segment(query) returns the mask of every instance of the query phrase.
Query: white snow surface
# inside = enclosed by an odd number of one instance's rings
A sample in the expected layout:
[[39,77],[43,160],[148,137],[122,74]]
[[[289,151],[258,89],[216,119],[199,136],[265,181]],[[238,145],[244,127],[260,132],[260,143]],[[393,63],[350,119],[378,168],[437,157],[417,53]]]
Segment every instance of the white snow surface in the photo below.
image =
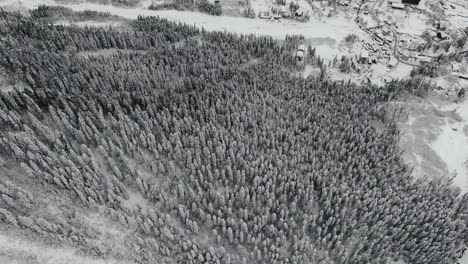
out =
[[[461,104],[448,106],[447,109],[453,109],[463,119],[458,122],[448,119],[446,125],[442,128],[442,132],[431,145],[433,149],[442,159],[446,163],[450,173],[456,174],[454,179],[453,184],[461,188],[463,194],[464,193],[468,192],[468,112],[468,99],[466,99]],[[468,264],[468,257],[466,257],[467,261]]]
[[404,19],[403,27],[398,28],[398,32],[412,35],[416,35],[418,36],[422,34],[426,29],[430,28],[427,24],[426,22],[428,18],[426,15],[422,14],[415,13],[411,13],[408,18]]
[[132,210],[136,210],[137,208],[141,208],[144,212],[148,211],[150,207],[149,202],[146,198],[144,198],[140,192],[136,192],[131,190],[126,189],[129,196],[129,199],[123,201],[123,206]]
[[466,251],[465,254],[458,260],[458,264],[468,264],[468,254]]
[[452,26],[459,28],[464,28],[468,26],[468,5],[466,0],[451,0],[453,1],[448,1],[447,5],[453,4],[455,6],[455,10],[450,7],[445,10],[446,15],[448,16],[448,20],[451,22]]
[[465,253],[458,261],[457,264],[468,264],[468,254],[466,250]]
[[[79,255],[75,249],[67,247],[56,248],[54,247],[44,245],[36,242],[25,240],[16,236],[14,237],[0,232],[0,263],[19,263],[23,264],[28,263],[55,264],[118,264],[126,264],[128,263],[120,260],[104,259],[95,259],[90,257]],[[24,262],[18,259],[24,259],[26,260]]]

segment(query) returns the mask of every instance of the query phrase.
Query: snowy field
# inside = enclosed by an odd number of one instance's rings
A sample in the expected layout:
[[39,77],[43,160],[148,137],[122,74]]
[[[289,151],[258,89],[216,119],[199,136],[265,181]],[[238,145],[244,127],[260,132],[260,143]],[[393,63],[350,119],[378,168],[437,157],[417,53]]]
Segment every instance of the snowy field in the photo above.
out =
[[372,77],[371,80],[372,84],[380,85],[384,85],[385,83],[385,78],[389,81],[393,79],[403,79],[409,77],[412,69],[413,69],[413,66],[407,65],[402,63],[398,63],[397,67],[394,69],[389,69],[386,64],[380,63],[373,65],[371,69],[372,73]]
[[415,13],[410,13],[409,17],[405,18],[402,24],[402,25],[403,26],[398,28],[398,32],[401,33],[413,35],[417,35],[418,36],[422,34],[428,27],[427,23],[428,19],[427,15]]
[[[447,103],[446,101],[434,98],[430,98],[424,100],[407,102],[407,109],[405,110],[408,114],[406,121],[400,127],[402,131],[401,146],[405,151],[403,157],[414,169],[413,173],[417,177],[449,177],[453,178],[453,185],[458,186],[463,194],[468,192],[468,99],[458,103]],[[450,84],[454,87],[467,87],[468,81],[457,81]]]
[[131,262],[106,258],[107,259],[96,259],[80,255],[77,250],[69,247],[58,248],[45,245],[41,243],[28,240],[24,240],[17,236],[11,236],[8,234],[0,233],[0,263],[5,264],[130,264]]
[[[420,99],[420,101],[411,100],[407,103],[407,109],[405,110],[409,115],[405,122],[399,126],[403,134],[400,141],[400,146],[404,151],[403,158],[413,169],[413,175],[416,177],[453,177],[453,186],[458,186],[463,194],[468,192],[468,98],[460,103],[451,103],[447,104],[437,100],[425,99]],[[468,252],[465,252],[464,256],[453,264],[468,264]],[[462,85],[466,86],[468,82],[463,82]]]
[[455,176],[454,181],[454,185],[459,186],[464,194],[468,191],[468,100],[466,100],[460,104],[452,104],[444,107],[441,109],[448,111],[453,111],[458,115],[460,119],[447,119],[445,124],[442,128],[442,131],[435,141],[431,145],[434,150],[442,159],[446,164],[450,173]]
[[[448,117],[446,113],[435,112],[436,107],[430,100],[424,100],[415,98],[403,103],[405,110],[401,119],[404,122],[399,126],[402,133],[400,140],[400,148],[404,151],[402,157],[413,169],[412,174],[416,178],[425,177],[431,178],[442,177],[447,177],[449,171],[440,154],[433,149],[432,145],[442,132],[443,128]],[[397,101],[395,104],[400,105]]]

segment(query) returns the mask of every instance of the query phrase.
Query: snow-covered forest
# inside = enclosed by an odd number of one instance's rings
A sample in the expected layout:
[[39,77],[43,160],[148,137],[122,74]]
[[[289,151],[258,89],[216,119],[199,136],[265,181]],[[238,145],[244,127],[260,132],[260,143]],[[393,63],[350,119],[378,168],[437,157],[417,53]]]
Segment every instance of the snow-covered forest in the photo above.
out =
[[211,32],[153,17],[143,17],[130,21],[128,28],[66,26],[52,24],[59,17],[109,17],[104,12],[74,12],[65,8],[43,6],[28,16],[0,10],[0,78],[11,87],[0,91],[0,232],[38,241],[43,245],[72,247],[88,259],[106,259],[113,263],[288,263],[382,264],[394,261],[416,264],[455,263],[467,242],[467,197],[445,179],[413,179],[410,168],[402,162],[398,144],[400,135],[395,119],[402,112],[389,110],[384,105],[404,95],[425,97],[431,86],[420,79],[390,82],[385,87],[361,86],[348,82],[333,82],[311,77],[305,79],[290,73],[297,68],[295,54],[300,37],[290,36],[283,43],[268,37],[247,36],[224,32]]

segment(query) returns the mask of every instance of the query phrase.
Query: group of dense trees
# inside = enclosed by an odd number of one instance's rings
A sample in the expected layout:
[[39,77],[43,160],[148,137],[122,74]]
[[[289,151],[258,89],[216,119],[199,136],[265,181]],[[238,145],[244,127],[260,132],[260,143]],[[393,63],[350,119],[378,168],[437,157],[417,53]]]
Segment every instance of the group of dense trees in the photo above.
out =
[[[141,17],[130,23],[131,31],[102,28],[54,26],[40,19],[2,11],[0,17],[0,65],[13,81],[23,81],[28,89],[0,92],[0,148],[4,162],[10,166],[21,166],[20,170],[49,190],[64,194],[89,211],[105,208],[108,216],[130,231],[132,239],[127,248],[133,260],[142,263],[330,263],[342,264],[385,263],[388,258],[401,259],[413,264],[454,263],[466,241],[467,196],[459,197],[459,191],[440,179],[425,181],[412,179],[409,169],[401,161],[398,147],[399,133],[391,114],[382,106],[404,93],[424,95],[429,87],[417,80],[393,82],[385,87],[359,86],[349,83],[297,78],[290,71],[296,67],[295,55],[297,44],[293,38],[281,43],[267,37],[244,36],[218,32],[208,33],[191,26],[178,24],[152,17]],[[108,251],[92,243],[86,232],[59,218],[33,218],[34,199],[25,187],[8,187],[10,183],[2,180],[0,186],[0,224],[67,241],[98,255],[107,255]],[[124,205],[133,192],[139,192],[148,201],[149,207],[130,210]],[[82,56],[81,52],[98,51],[116,49],[115,53],[98,56]]]
[[[141,1],[142,0],[88,0],[88,2],[93,2],[101,4],[106,4],[118,6],[134,7],[138,5]],[[60,1],[64,1],[66,4],[67,0],[57,0]]]
[[36,9],[30,10],[30,14],[35,20],[39,20],[43,19],[47,21],[54,21],[62,19],[66,19],[71,21],[92,20],[105,20],[107,21],[115,17],[108,13],[88,10],[82,11],[74,11],[68,8],[60,6],[39,5]]
[[212,3],[208,0],[176,0],[172,2],[162,3],[152,3],[148,8],[151,10],[158,10],[173,9],[181,11],[186,10],[195,10],[212,15],[218,16],[222,15],[222,9],[220,4],[216,4]]
[[436,57],[432,58],[432,60],[428,62],[422,63],[419,67],[415,67],[411,72],[411,77],[418,76],[418,75],[427,76],[434,78],[449,74],[451,71],[451,67],[452,63],[457,62],[462,62],[468,59],[460,52],[453,52],[446,54],[441,54]]

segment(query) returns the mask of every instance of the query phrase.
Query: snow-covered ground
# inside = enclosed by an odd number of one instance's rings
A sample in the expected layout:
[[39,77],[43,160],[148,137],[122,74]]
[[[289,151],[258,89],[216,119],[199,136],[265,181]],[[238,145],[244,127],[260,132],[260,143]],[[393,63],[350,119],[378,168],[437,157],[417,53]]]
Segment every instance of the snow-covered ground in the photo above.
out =
[[[400,145],[404,149],[403,157],[414,169],[412,174],[416,177],[449,177],[453,178],[453,185],[458,186],[461,190],[462,194],[468,192],[468,98],[461,102],[450,102],[446,99],[442,99],[438,96],[432,96],[426,99],[411,100],[406,103],[405,112],[408,113],[408,118],[400,127],[402,134]],[[437,83],[445,87],[449,93],[454,98],[460,87],[468,87],[468,82],[452,76],[448,76],[440,79]]]
[[323,44],[321,45],[315,46],[317,55],[318,55],[322,58],[328,59],[330,60],[334,58],[336,55],[339,59],[344,53],[340,50],[335,47],[336,46],[325,45],[327,44]]
[[424,14],[412,13],[408,16],[410,17],[405,18],[402,24],[402,25],[403,26],[398,28],[398,32],[412,35],[416,35],[418,36],[422,34],[428,27],[427,23],[428,17]]
[[[443,114],[436,111],[433,101],[436,101],[432,98],[425,99],[414,98],[401,104],[406,108],[402,116],[401,116],[403,123],[399,125],[402,135],[400,139],[400,146],[403,151],[402,159],[412,168],[412,175],[417,178],[424,177],[433,178],[442,177],[446,177],[450,174],[447,166],[438,153],[432,148],[431,144],[435,141],[442,131],[442,128],[446,122],[446,118]],[[394,102],[398,106],[400,102]]]
[[408,78],[413,68],[414,67],[400,62],[395,69],[390,71],[388,75],[392,78],[397,79],[401,79]]
[[468,192],[468,100],[466,100],[459,104],[452,104],[443,108],[445,110],[449,110],[453,109],[460,117],[460,120],[447,119],[446,124],[443,126],[442,131],[435,141],[431,145],[434,150],[442,159],[446,164],[450,173],[455,173],[453,184],[460,187],[463,193]]
[[320,69],[316,67],[314,67],[310,65],[306,65],[304,68],[304,70],[301,75],[302,75],[303,78],[306,78],[310,76],[316,77],[320,76]]
[[397,67],[394,69],[389,69],[386,64],[380,63],[379,63],[372,66],[372,76],[371,81],[373,84],[380,85],[384,85],[386,80],[384,79],[387,79],[387,81],[391,81],[393,79],[403,79],[409,77],[412,69],[413,69],[413,66],[407,65],[402,63],[398,63]]
[[468,264],[468,252],[465,251],[465,254],[458,260],[458,264]]
[[129,194],[129,199],[122,202],[122,205],[127,208],[133,211],[134,210],[138,210],[136,209],[140,208],[144,211],[142,212],[146,212],[149,210],[150,206],[150,202],[145,198],[144,198],[140,192],[133,191],[131,190],[127,190],[128,196]]
[[448,1],[447,5],[448,5],[452,4],[455,8],[454,10],[452,7],[448,7],[445,11],[451,24],[455,27],[460,28],[464,28],[468,26],[468,5],[466,0],[451,0],[453,1]]
[[103,259],[96,259],[80,255],[76,249],[65,247],[57,248],[44,245],[40,243],[23,239],[17,236],[11,236],[0,232],[0,263],[23,264],[29,263],[36,264],[81,264],[126,264],[129,263],[121,260]]

